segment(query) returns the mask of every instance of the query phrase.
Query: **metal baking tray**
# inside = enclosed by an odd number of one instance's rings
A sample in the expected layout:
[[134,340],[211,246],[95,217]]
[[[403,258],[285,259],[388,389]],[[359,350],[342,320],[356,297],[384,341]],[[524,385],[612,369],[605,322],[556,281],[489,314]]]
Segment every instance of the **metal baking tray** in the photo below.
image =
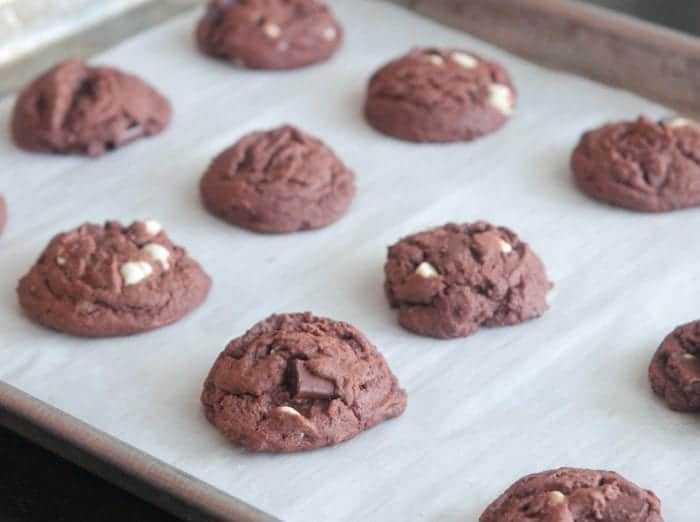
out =
[[[636,92],[687,112],[700,113],[700,40],[628,17],[578,3],[546,0],[513,0],[505,3],[488,0],[395,0],[423,15],[462,29],[540,64],[563,69]],[[242,522],[262,522],[276,519],[215,488],[48,405],[5,383],[0,382],[0,424],[179,516],[189,520],[234,520]],[[5,89],[13,88],[47,64],[45,58],[41,61],[19,63],[2,72]],[[114,21],[116,39],[144,28],[144,10],[124,14]],[[99,43],[89,42],[80,48],[79,54],[88,55],[109,46],[111,40],[103,32],[110,25],[102,25]],[[50,54],[51,58],[75,51],[81,36],[75,36],[63,47],[55,45]],[[174,10],[165,10],[159,15],[151,15],[150,22],[172,15]]]

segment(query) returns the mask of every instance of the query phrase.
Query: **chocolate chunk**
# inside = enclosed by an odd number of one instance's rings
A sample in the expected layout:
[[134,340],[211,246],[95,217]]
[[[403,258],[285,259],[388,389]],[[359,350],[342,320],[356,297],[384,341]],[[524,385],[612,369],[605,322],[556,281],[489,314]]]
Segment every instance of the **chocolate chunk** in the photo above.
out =
[[316,376],[307,370],[304,361],[297,359],[293,359],[288,366],[290,388],[294,397],[304,399],[332,399],[335,395],[335,387],[334,383],[326,379]]

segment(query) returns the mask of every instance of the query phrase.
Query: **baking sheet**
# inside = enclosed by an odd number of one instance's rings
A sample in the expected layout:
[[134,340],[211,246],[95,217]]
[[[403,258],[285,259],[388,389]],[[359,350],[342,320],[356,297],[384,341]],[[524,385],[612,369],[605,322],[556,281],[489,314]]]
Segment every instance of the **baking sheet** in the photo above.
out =
[[[612,208],[588,200],[574,189],[568,173],[568,156],[581,131],[607,120],[645,114],[658,118],[669,111],[628,93],[534,66],[460,33],[393,6],[374,1],[330,1],[346,29],[346,44],[332,62],[293,73],[240,71],[198,55],[190,37],[198,13],[190,13],[101,55],[96,61],[124,67],[154,82],[169,96],[177,111],[171,128],[160,137],[142,141],[97,160],[32,155],[13,148],[6,125],[0,137],[0,189],[10,202],[11,221],[0,242],[0,379],[176,467],[285,520],[475,520],[491,500],[523,473],[565,465],[614,469],[661,496],[666,521],[693,521],[700,498],[697,482],[699,417],[671,413],[651,394],[645,377],[648,360],[663,336],[677,324],[697,318],[698,245],[691,231],[700,224],[700,210],[648,216]],[[227,444],[205,420],[197,399],[207,370],[225,343],[271,312],[306,310],[352,322],[382,350],[410,397],[407,413],[335,448],[294,455],[252,455]],[[104,340],[82,340],[45,330],[23,318],[14,294],[16,282],[55,233],[81,224],[85,220],[159,218],[175,241],[186,246],[215,279],[207,303],[175,326],[139,336]],[[483,219],[514,228],[541,256],[556,287],[550,295],[551,310],[540,319],[515,327],[484,330],[466,339],[440,342],[403,332],[385,301],[382,288],[385,247],[407,233],[451,221]],[[285,236],[262,236],[233,228],[209,216],[198,202],[197,183],[210,158],[245,132],[290,121],[323,138],[357,173],[358,195],[347,217],[325,230]],[[406,144],[377,134],[362,121],[361,108],[366,80],[375,67],[419,44],[462,46],[495,58],[510,68],[520,91],[517,113],[504,130],[474,143],[442,146]],[[0,119],[8,121],[12,100],[0,103]]]

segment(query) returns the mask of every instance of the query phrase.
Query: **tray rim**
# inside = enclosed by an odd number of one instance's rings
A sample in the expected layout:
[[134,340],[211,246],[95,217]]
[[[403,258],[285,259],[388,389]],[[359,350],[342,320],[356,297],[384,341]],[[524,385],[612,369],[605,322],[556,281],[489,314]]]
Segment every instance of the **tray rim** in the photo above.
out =
[[[186,473],[149,454],[110,435],[51,405],[32,396],[0,379],[0,425],[143,499],[185,520],[201,521],[272,522],[279,520],[232,495]],[[700,61],[700,38],[688,34],[598,6],[587,5],[577,1],[537,0],[516,0],[513,4],[547,10],[552,14],[558,13],[580,21],[600,23],[600,29],[609,30],[614,27],[635,38],[658,38],[663,47],[673,47]],[[400,5],[421,16],[429,16],[417,8],[424,3],[420,0],[382,0]],[[191,11],[193,7],[187,7],[175,17]],[[152,27],[140,27],[131,36]],[[495,43],[507,51],[516,54],[513,50]],[[531,56],[525,56],[527,60],[534,61]],[[159,23],[168,22],[170,16]],[[106,49],[97,48],[98,53]],[[6,98],[0,93],[0,100]]]
[[57,454],[97,475],[177,516],[193,521],[230,520],[238,522],[274,522],[278,519],[229,494],[222,491],[60,410],[0,380],[0,425],[52,452]]

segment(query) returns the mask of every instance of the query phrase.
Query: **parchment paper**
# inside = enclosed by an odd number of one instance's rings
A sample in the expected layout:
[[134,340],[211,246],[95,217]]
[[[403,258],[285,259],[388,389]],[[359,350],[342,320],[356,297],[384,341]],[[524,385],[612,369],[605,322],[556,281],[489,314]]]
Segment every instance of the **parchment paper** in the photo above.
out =
[[[95,60],[136,72],[161,87],[177,109],[172,127],[162,136],[137,143],[96,160],[27,154],[13,147],[5,123],[0,138],[0,188],[10,203],[10,223],[0,242],[0,378],[122,440],[285,520],[420,520],[475,521],[487,504],[522,474],[565,465],[613,469],[661,496],[667,522],[697,521],[700,417],[670,412],[650,391],[645,371],[655,347],[674,326],[700,316],[699,209],[654,216],[620,210],[591,201],[574,190],[568,170],[568,156],[581,132],[611,119],[667,115],[667,110],[633,95],[533,65],[397,7],[375,1],[333,0],[331,4],[346,27],[346,44],[330,63],[290,73],[242,71],[197,54],[191,34],[198,13],[191,13],[124,43]],[[335,448],[294,455],[248,454],[229,444],[205,420],[199,404],[200,389],[209,367],[226,342],[272,312],[305,310],[351,322],[366,333],[386,357],[410,396],[406,414]],[[158,218],[175,241],[186,246],[215,279],[206,305],[174,326],[138,336],[105,340],[81,340],[36,326],[23,316],[16,302],[15,285],[53,235],[89,220]],[[556,287],[550,295],[551,309],[540,319],[515,327],[487,329],[465,339],[439,342],[401,330],[382,292],[384,249],[399,237],[443,222],[480,219],[512,227],[540,254]],[[282,236],[255,235],[209,217],[198,201],[197,182],[212,156],[250,130],[275,126],[289,121],[323,138],[357,173],[358,195],[346,218],[325,230]],[[520,92],[517,113],[504,129],[475,143],[441,146],[406,144],[375,133],[360,117],[365,83],[374,68],[419,44],[466,47],[498,60],[511,70]],[[0,103],[0,119],[7,124],[13,100]]]

